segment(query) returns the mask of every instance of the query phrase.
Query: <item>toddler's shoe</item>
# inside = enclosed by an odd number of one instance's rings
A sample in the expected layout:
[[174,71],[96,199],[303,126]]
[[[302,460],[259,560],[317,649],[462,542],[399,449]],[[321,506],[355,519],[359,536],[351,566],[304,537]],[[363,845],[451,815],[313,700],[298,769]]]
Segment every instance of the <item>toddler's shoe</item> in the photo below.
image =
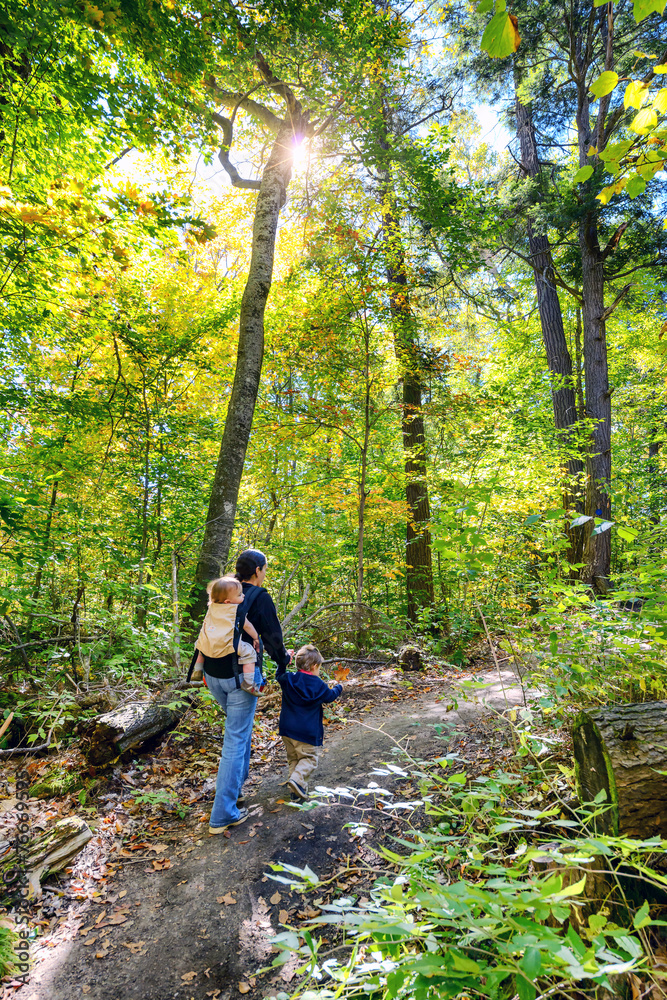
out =
[[202,668],[195,668],[191,675],[191,681],[202,681],[204,673]]
[[248,693],[256,697],[260,697],[263,693],[266,685],[263,681],[260,686],[254,683],[250,684],[244,680],[241,683],[241,688]]
[[288,787],[293,794],[300,799],[308,799],[308,794],[307,789],[303,787],[300,783],[295,780],[290,778],[287,783]]

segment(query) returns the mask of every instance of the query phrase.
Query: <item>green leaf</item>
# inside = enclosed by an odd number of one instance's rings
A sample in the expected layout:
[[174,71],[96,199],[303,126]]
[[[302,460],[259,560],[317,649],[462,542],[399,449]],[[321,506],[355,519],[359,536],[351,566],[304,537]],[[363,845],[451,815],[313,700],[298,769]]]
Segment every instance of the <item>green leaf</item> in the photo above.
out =
[[654,99],[653,104],[653,109],[660,113],[663,113],[667,111],[667,88],[661,88]]
[[452,950],[449,953],[452,959],[454,967],[457,971],[469,972],[474,974],[478,974],[481,972],[481,968],[479,964],[473,960],[457,953]]
[[593,175],[594,169],[592,165],[587,165],[580,168],[576,173],[573,179],[573,183],[582,183],[586,181]]
[[600,98],[609,94],[614,90],[618,83],[619,78],[617,73],[610,71],[605,71],[599,75],[595,81],[590,86],[590,91],[596,98]]
[[631,199],[633,199],[644,192],[646,188],[646,182],[639,174],[635,173],[630,176],[627,183],[626,190]]
[[644,901],[641,908],[635,915],[633,920],[633,924],[636,929],[640,929],[645,926],[651,923],[649,912],[649,905],[647,901]]
[[534,515],[531,515],[526,518],[524,522],[525,525],[531,525],[539,521],[542,515],[538,514]]
[[558,638],[557,633],[552,631],[549,636],[550,647],[550,651],[552,656],[556,656],[558,651]]
[[639,532],[633,529],[622,527],[617,527],[617,533],[619,537],[625,541],[629,542],[633,542],[638,536]]
[[666,4],[666,0],[634,0],[633,5],[633,11],[636,23],[638,23],[644,19],[652,13],[657,13],[661,15],[664,11]]
[[527,980],[522,976],[516,976],[516,990],[520,1000],[535,1000],[536,994],[536,990],[533,984]]
[[477,13],[481,14],[490,12],[493,8],[493,0],[481,0],[476,9]]
[[520,42],[520,37],[514,19],[507,12],[503,11],[495,14],[485,29],[481,42],[481,48],[493,58],[504,58],[516,51]]
[[520,964],[527,977],[531,980],[535,980],[541,972],[542,964],[540,952],[536,947],[529,947],[525,950],[523,958]]
[[611,528],[615,522],[606,520],[604,520],[599,524],[594,527],[591,533],[594,536],[601,534]]

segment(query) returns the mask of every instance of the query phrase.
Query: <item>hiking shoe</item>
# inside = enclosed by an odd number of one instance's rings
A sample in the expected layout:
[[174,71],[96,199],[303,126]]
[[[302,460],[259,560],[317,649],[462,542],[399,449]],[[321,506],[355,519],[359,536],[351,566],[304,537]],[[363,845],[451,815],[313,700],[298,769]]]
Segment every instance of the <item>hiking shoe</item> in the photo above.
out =
[[293,779],[288,779],[287,785],[291,792],[299,798],[304,799],[308,798],[308,793],[306,789],[299,783]]
[[214,835],[221,834],[230,827],[236,826],[244,823],[247,819],[249,814],[248,809],[244,808],[240,810],[240,814],[238,819],[222,826],[216,826],[216,827],[209,825],[209,834]]

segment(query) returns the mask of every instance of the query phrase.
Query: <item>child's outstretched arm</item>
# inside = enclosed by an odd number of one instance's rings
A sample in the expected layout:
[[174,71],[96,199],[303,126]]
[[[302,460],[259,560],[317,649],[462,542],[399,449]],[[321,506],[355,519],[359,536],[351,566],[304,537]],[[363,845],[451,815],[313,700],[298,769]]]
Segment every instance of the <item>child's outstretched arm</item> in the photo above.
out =
[[246,632],[251,636],[253,640],[257,641],[259,640],[259,636],[255,628],[249,620],[250,619],[246,618],[243,629]]
[[338,683],[332,688],[327,691],[322,699],[322,703],[325,704],[329,703],[337,699],[342,692],[343,688],[342,684]]

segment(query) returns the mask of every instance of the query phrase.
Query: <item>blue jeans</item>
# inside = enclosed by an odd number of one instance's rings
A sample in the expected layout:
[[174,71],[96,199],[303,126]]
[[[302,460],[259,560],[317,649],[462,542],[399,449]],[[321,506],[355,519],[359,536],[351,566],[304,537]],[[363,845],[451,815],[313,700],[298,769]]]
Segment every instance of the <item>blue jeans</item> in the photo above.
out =
[[[218,678],[205,674],[206,682],[210,692],[222,708],[226,715],[223,745],[217,776],[215,798],[209,823],[214,827],[224,826],[237,820],[240,814],[236,802],[242,787],[249,774],[252,729],[258,698],[238,688],[234,678]],[[261,683],[261,670],[255,669],[255,683]]]

